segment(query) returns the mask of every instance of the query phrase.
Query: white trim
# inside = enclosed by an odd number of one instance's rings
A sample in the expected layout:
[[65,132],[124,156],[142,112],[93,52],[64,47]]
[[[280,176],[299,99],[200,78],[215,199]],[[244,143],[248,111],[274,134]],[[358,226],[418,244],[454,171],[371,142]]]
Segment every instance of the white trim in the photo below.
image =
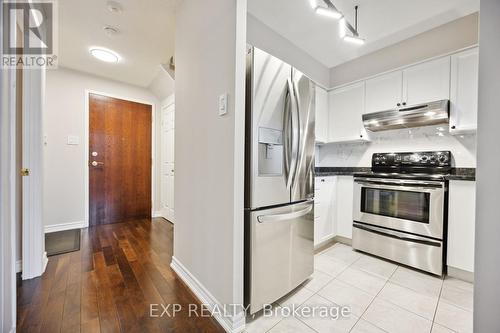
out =
[[152,217],[154,218],[163,217],[163,214],[162,216],[161,211],[153,211],[152,213]]
[[469,46],[456,50],[448,52],[435,56],[418,61],[385,71],[368,76],[352,81],[331,87],[331,88],[326,89],[328,92],[334,90],[342,88],[347,86],[365,81],[374,78],[394,72],[399,71],[427,62],[454,55],[470,49],[476,48],[480,45],[474,44]]
[[24,168],[30,169],[30,175],[22,178],[22,203],[23,207],[22,247],[23,268],[22,276],[23,280],[41,276],[44,271],[44,264],[43,255],[44,251],[43,212],[43,127],[45,88],[45,68],[39,69],[28,69],[23,71],[23,112],[22,116],[23,126],[22,162]]
[[474,283],[474,272],[472,272],[458,268],[450,266],[447,266],[447,276],[456,278],[465,281],[472,283]]
[[[16,238],[16,193],[16,126],[16,73],[15,69],[2,69],[0,73],[0,185],[0,331],[15,331],[16,319],[16,278],[15,274]],[[2,53],[3,43],[3,37],[0,33],[0,53]],[[2,24],[3,16],[3,6],[0,10],[0,24]]]
[[47,225],[44,228],[44,233],[49,233],[68,230],[78,229],[85,228],[85,221],[76,221],[74,222],[63,223],[59,224]]
[[155,186],[156,142],[156,103],[151,101],[142,100],[121,95],[112,94],[105,92],[89,89],[85,89],[84,127],[84,184],[84,198],[85,212],[84,227],[89,227],[89,172],[88,168],[89,162],[89,102],[90,94],[96,94],[113,98],[149,105],[151,106],[152,118],[151,128],[152,128],[151,138],[152,142],[152,150],[151,155],[152,159],[151,180],[151,206],[153,210],[156,197],[155,192]]
[[[188,269],[178,260],[174,257],[172,257],[171,267],[175,272],[194,294],[202,304],[206,304],[209,308],[216,307],[222,310],[223,305],[208,291],[194,275],[190,273]],[[223,316],[220,313],[214,312],[214,318],[216,319],[226,332],[233,333],[238,333],[243,331],[245,327],[245,314],[243,311],[233,317]]]
[[17,260],[16,263],[16,273],[18,273],[22,272],[22,260]]

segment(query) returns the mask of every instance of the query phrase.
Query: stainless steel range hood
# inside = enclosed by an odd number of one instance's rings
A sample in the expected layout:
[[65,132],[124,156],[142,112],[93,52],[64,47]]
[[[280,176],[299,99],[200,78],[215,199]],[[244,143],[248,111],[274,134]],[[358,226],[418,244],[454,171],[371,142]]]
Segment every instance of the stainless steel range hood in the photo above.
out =
[[364,127],[368,130],[374,132],[386,130],[406,128],[449,123],[449,100],[441,100],[434,102],[416,105],[402,108],[366,114],[362,116]]

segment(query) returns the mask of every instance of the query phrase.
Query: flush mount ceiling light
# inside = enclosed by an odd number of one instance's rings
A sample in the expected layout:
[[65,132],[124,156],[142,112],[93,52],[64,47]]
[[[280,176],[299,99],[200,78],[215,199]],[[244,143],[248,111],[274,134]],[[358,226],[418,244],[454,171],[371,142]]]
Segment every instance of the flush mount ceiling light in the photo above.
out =
[[117,63],[121,58],[117,53],[111,50],[99,47],[91,47],[89,51],[91,55],[98,59],[99,60],[110,63]]

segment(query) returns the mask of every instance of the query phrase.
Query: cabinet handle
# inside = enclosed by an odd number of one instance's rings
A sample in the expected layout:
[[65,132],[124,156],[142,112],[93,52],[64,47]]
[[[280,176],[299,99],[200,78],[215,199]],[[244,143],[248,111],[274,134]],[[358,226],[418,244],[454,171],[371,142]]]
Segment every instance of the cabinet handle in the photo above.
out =
[[363,138],[363,135],[360,135],[360,138]]
[[325,179],[322,179],[319,181],[324,182],[325,182]]
[[401,103],[397,103],[398,108],[400,105],[401,107]]
[[456,129],[456,126],[454,125],[450,127],[452,128],[450,129]]
[[402,105],[404,106],[408,103],[405,102],[403,102]]

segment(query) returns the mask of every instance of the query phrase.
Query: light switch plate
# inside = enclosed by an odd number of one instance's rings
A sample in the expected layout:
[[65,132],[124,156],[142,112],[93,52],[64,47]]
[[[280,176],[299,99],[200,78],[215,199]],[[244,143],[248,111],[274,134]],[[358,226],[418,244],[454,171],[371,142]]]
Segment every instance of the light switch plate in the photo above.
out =
[[78,136],[70,135],[67,138],[67,144],[70,145],[78,145],[79,143],[79,138]]
[[219,95],[219,101],[218,114],[221,116],[227,114],[227,108],[228,94],[226,93]]

